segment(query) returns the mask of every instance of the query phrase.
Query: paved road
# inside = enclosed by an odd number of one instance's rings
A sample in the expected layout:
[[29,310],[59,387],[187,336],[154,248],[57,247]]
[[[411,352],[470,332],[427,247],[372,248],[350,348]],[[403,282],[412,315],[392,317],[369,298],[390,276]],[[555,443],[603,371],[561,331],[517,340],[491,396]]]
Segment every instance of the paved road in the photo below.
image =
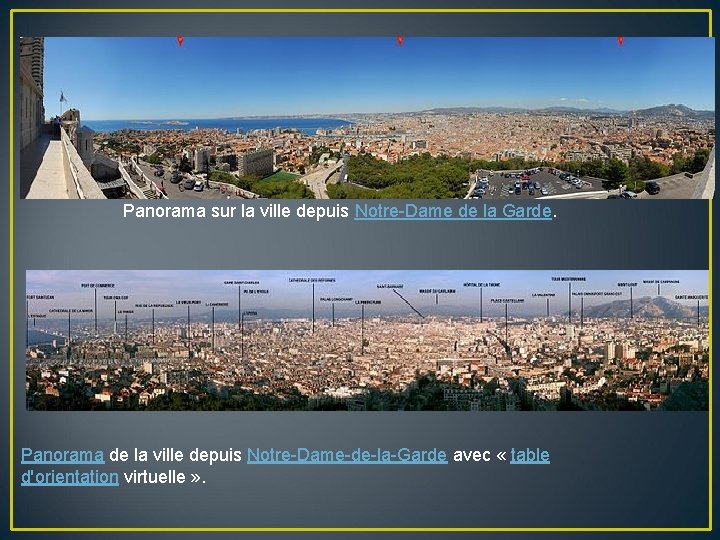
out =
[[471,174],[470,177],[468,191],[464,198],[467,199],[476,198],[472,193],[479,184],[479,180],[484,177],[487,177],[489,181],[485,196],[487,198],[496,198],[493,196],[497,191],[496,186],[493,185],[493,180],[498,173],[496,171],[484,170],[479,170],[478,174]]
[[651,195],[645,191],[638,194],[638,198],[646,199],[692,199],[701,174],[695,175],[695,178],[688,178],[683,173],[654,180],[660,187],[660,192],[655,195]]
[[189,176],[188,174],[183,174],[184,180],[179,184],[172,184],[170,180],[171,176],[168,167],[165,168],[166,172],[164,177],[157,177],[153,176],[155,167],[144,162],[139,162],[140,167],[148,178],[152,179],[159,186],[162,184],[169,199],[214,200],[232,198],[236,198],[220,191],[220,189],[204,187],[203,191],[199,192],[189,189],[180,190],[180,187]]
[[340,170],[339,181],[339,183],[347,182],[346,177],[348,174],[348,170],[349,154],[343,154],[342,157],[342,166]]
[[329,199],[327,191],[326,184],[331,175],[337,170],[342,168],[343,162],[341,159],[336,165],[325,168],[321,166],[321,168],[307,175],[303,176],[300,180],[311,189],[316,199]]

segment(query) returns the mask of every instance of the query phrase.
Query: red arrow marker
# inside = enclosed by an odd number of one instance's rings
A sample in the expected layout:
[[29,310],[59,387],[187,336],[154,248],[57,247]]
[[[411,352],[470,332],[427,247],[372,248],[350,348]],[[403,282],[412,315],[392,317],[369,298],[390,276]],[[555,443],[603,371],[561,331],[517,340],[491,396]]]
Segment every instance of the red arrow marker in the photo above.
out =
[[402,46],[404,41],[404,37],[402,35],[398,35],[396,39],[399,46]]
[[622,46],[624,41],[624,37],[623,36],[619,36],[617,39],[620,46],[621,48]]
[[182,46],[184,41],[184,37],[182,36],[177,36],[177,41],[179,46]]

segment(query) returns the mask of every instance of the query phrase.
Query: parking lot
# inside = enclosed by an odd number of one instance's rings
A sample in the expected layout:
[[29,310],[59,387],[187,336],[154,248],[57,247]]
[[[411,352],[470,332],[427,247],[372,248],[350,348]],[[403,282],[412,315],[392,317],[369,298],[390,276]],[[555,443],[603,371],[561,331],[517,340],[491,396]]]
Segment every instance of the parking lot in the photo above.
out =
[[228,199],[229,195],[216,188],[210,188],[203,186],[203,191],[196,191],[184,187],[185,181],[191,177],[187,174],[183,174],[183,179],[180,183],[174,184],[171,181],[171,174],[169,169],[165,168],[165,173],[163,177],[154,176],[155,167],[142,162],[139,165],[147,177],[155,181],[158,186],[163,186],[169,199],[183,199],[206,200]]
[[692,199],[697,188],[702,175],[698,174],[693,178],[687,176],[682,173],[654,180],[660,188],[660,192],[655,194],[651,194],[645,191],[638,194],[638,198],[643,199]]
[[[482,198],[501,199],[508,198],[519,199],[529,199],[568,194],[584,193],[603,191],[602,180],[596,179],[580,178],[579,187],[559,177],[560,171],[556,175],[549,172],[545,169],[529,175],[527,180],[521,179],[525,171],[480,171],[479,177],[488,176],[488,185]],[[516,183],[520,185],[520,192],[517,194]],[[539,187],[534,189],[536,182]],[[471,189],[470,195],[472,199],[473,194]],[[532,184],[533,190],[529,189]]]

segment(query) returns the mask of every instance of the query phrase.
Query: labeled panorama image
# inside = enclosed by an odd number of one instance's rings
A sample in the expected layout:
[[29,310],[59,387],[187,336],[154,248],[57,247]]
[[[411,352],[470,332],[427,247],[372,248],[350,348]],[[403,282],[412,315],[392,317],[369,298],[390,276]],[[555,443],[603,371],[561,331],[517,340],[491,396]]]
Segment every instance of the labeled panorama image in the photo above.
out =
[[19,50],[19,101],[20,197],[31,199],[216,199],[249,198],[363,199],[378,198],[425,199],[695,199],[715,196],[715,65],[713,38],[477,38],[392,36],[384,37],[184,37],[23,37],[15,45]]
[[709,342],[708,272],[704,271],[275,271],[41,271],[26,272],[26,403],[29,410],[285,410],[582,411],[708,410]]

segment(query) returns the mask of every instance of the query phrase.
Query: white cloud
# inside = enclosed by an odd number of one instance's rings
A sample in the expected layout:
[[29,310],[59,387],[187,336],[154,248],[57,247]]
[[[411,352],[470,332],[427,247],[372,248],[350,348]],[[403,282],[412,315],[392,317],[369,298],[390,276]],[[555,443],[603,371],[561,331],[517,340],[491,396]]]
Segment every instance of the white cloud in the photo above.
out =
[[581,102],[589,102],[589,100],[585,98],[576,98],[576,100],[574,101]]

